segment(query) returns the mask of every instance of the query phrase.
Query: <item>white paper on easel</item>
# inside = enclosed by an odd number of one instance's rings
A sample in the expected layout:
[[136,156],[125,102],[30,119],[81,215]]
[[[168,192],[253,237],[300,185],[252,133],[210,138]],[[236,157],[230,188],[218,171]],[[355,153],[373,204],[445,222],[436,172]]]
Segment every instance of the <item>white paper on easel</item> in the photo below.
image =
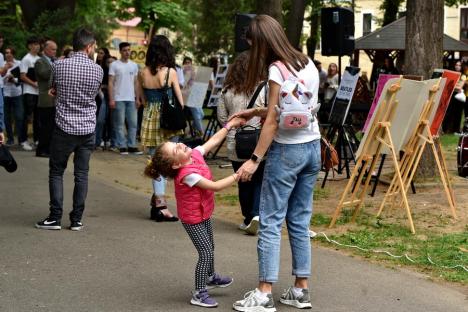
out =
[[208,86],[209,81],[211,76],[212,70],[210,67],[194,66],[193,69],[193,75],[192,73],[193,81],[189,84],[187,84],[187,88],[183,89],[183,93],[187,94],[187,97],[185,105],[189,107],[202,107],[206,94]]
[[[440,79],[434,79],[423,81],[416,81],[403,79],[401,86],[401,88],[396,97],[399,102],[390,130],[392,140],[394,145],[395,151],[397,153],[405,147],[417,126],[423,110],[429,97],[429,92]],[[441,81],[439,90],[434,98],[434,103],[431,110],[435,113],[435,109],[442,93],[445,84],[445,80]],[[382,151],[383,154],[389,154],[390,150],[385,146]]]
[[[390,128],[390,133],[395,151],[397,154],[403,146],[405,140],[412,132],[422,111],[425,102],[421,102],[421,96],[427,88],[427,81],[419,81],[403,79],[401,83],[401,88],[396,95],[396,100],[398,103]],[[384,146],[382,150],[382,154],[390,154],[388,147]]]
[[358,149],[356,153],[356,159],[359,158],[367,141],[369,132],[374,122],[378,122],[375,119],[377,114],[375,113],[379,111],[379,108],[384,101],[388,102],[389,101],[391,97],[391,93],[388,92],[389,88],[400,80],[400,78],[393,78],[388,80],[384,86],[377,104],[376,104],[374,112],[369,123],[369,125],[366,129],[360,142],[359,148]]

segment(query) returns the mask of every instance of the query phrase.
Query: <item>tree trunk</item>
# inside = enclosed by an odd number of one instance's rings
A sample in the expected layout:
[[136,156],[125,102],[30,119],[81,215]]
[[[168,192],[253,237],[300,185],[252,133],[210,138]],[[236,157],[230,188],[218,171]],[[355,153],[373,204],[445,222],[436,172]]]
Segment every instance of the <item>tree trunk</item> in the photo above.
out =
[[257,0],[256,3],[256,13],[259,14],[265,14],[270,16],[274,18],[282,25],[282,0]]
[[405,72],[409,74],[421,75],[427,80],[430,76],[435,68],[441,68],[443,63],[443,50],[444,8],[444,0],[407,0],[406,31]]
[[52,11],[62,8],[68,8],[72,12],[74,12],[76,0],[69,0],[65,1],[61,0],[43,0],[39,1],[35,0],[19,0],[19,2],[23,15],[26,26],[30,29],[34,26],[34,23],[37,17],[43,12],[47,10]]
[[[432,73],[435,68],[442,68],[443,58],[443,45],[444,13],[444,0],[407,0],[405,56],[405,74],[421,75],[426,79],[430,78]],[[418,167],[417,176],[420,178],[434,178],[436,171],[436,166],[430,146],[427,145]]]
[[288,16],[288,22],[286,32],[286,34],[290,42],[296,49],[301,50],[301,46],[300,41],[302,32],[306,2],[305,0],[293,0],[291,4],[291,9]]
[[315,52],[317,45],[318,40],[319,42],[319,34],[320,14],[322,5],[322,0],[312,0],[311,6],[310,27],[310,35],[306,42],[307,54],[311,59],[315,59]]

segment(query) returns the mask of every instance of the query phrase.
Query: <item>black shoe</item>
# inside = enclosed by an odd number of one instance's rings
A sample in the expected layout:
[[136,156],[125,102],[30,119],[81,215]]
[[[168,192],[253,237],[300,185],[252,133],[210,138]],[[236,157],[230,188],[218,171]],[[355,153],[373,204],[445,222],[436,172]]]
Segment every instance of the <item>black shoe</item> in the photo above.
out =
[[50,156],[50,154],[48,153],[40,153],[36,152],[36,157],[49,158]]
[[125,148],[120,148],[119,151],[121,155],[128,155],[128,150]]
[[82,222],[78,221],[72,221],[69,229],[73,231],[81,231],[83,227],[83,226]]
[[164,206],[162,207],[152,207],[151,210],[151,219],[157,222],[175,222],[179,220],[178,218],[174,216],[170,217],[164,215],[161,210],[163,209],[167,209],[168,208]]
[[35,227],[39,229],[54,230],[61,230],[61,222],[58,220],[54,220],[47,218],[45,220],[37,222],[35,225]]
[[135,155],[141,155],[144,153],[138,149],[139,148],[133,147],[129,147],[128,150],[129,153]]

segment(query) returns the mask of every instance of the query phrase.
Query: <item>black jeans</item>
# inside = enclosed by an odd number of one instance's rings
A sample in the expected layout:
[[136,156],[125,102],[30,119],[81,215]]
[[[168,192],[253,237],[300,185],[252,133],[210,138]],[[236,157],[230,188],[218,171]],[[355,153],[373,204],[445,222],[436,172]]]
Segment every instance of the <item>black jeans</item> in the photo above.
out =
[[24,114],[23,135],[27,138],[28,125],[29,121],[32,121],[33,127],[33,140],[34,142],[38,141],[39,126],[39,122],[37,112],[38,95],[28,94],[24,94],[23,96]]
[[[265,164],[265,161],[262,161],[259,165],[251,180],[244,182],[238,181],[238,195],[242,213],[244,217],[244,222],[247,226],[254,217],[259,215],[259,206],[261,189]],[[244,162],[231,161],[233,167],[234,173],[241,167]]]
[[85,201],[87,196],[88,184],[89,160],[95,144],[95,133],[81,136],[73,135],[66,133],[55,125],[50,146],[49,173],[50,213],[49,218],[55,220],[61,220],[63,211],[63,175],[67,165],[68,159],[71,153],[74,153],[74,174],[73,209],[70,214],[70,221],[81,221],[85,206]]
[[50,144],[51,138],[55,124],[55,107],[38,107],[37,112],[37,118],[39,122],[39,128],[38,139],[39,143],[36,149],[36,155],[45,154],[50,154]]

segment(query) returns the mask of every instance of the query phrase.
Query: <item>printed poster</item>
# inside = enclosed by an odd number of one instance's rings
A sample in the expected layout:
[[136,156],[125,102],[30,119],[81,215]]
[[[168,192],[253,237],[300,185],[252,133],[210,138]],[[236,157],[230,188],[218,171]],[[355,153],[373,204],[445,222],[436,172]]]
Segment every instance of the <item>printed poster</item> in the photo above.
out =
[[345,122],[353,96],[359,76],[360,68],[356,67],[348,66],[345,70],[342,77],[336,96],[331,108],[329,120],[330,124],[338,124],[343,125]]
[[202,107],[206,94],[208,88],[208,84],[211,76],[212,70],[210,67],[197,66],[193,66],[190,73],[184,72],[184,79],[187,75],[186,85],[182,91],[184,98],[184,102],[186,106],[191,107]]

